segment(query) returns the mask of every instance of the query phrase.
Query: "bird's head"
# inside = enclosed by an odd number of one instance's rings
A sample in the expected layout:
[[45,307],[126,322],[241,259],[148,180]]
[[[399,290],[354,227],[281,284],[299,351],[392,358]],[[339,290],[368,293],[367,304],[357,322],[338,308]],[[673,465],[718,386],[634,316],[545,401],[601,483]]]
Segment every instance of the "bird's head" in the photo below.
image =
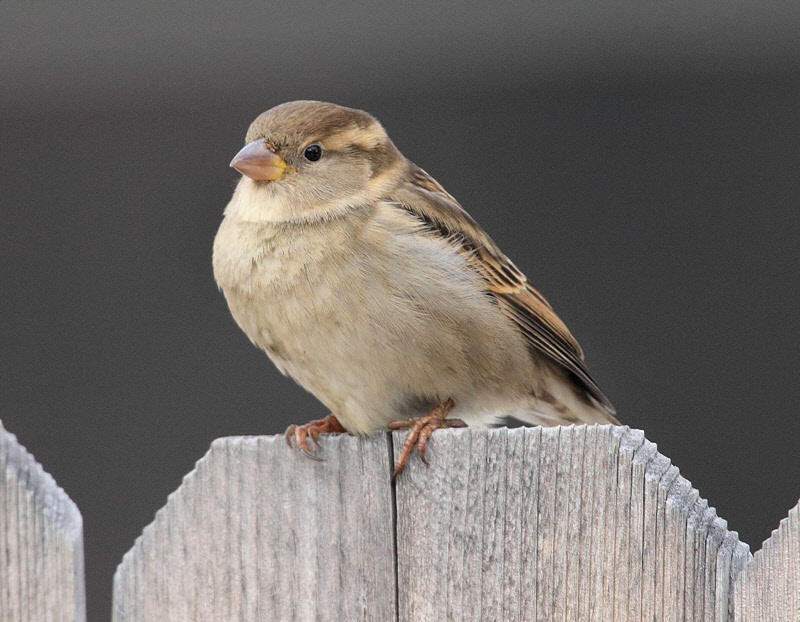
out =
[[316,220],[330,218],[380,197],[392,182],[393,175],[404,159],[377,120],[365,112],[328,103],[313,101],[295,101],[279,105],[258,116],[248,130],[245,147],[235,156],[230,165],[243,175],[229,209],[236,209],[249,220],[283,221],[294,220]]

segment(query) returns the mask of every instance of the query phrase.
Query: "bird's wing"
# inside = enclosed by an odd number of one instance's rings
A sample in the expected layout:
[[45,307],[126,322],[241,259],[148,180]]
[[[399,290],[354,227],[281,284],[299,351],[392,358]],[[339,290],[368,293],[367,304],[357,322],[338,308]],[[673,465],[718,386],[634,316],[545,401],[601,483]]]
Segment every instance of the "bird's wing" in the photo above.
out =
[[398,188],[390,198],[391,202],[416,216],[424,223],[431,234],[443,237],[458,245],[460,251],[467,257],[470,264],[485,280],[488,292],[492,294],[505,315],[514,321],[531,347],[569,371],[579,380],[589,394],[613,415],[614,408],[591,376],[583,360],[583,353],[578,343],[542,295],[528,283],[526,277],[501,251],[477,223],[439,183],[419,167],[410,163],[410,180]]

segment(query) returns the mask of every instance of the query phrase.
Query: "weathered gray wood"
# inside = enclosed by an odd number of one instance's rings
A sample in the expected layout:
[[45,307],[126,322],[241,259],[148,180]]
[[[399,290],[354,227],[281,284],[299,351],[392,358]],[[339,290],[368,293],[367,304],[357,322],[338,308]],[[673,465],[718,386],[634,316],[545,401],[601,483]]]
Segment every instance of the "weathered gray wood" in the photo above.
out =
[[736,622],[793,621],[800,620],[800,502],[780,524],[771,536],[755,554],[752,560],[739,575],[735,584],[734,594],[735,616]]
[[218,439],[189,475],[122,560],[114,579],[113,621],[324,620],[393,620],[396,614],[395,552],[389,444],[385,435],[365,439],[343,436],[323,436],[318,454],[325,461],[314,461],[287,447],[282,437],[251,437]]
[[[610,426],[504,429],[461,429],[435,433],[429,443],[429,468],[413,458],[396,484],[399,620],[403,621],[430,620],[699,620],[723,622],[730,619],[731,585],[750,552],[689,484],[639,431]],[[395,433],[395,451],[399,450],[404,435]]]
[[65,493],[34,459],[0,423],[0,622],[39,621],[72,621],[83,622],[85,618],[85,605],[82,518],[77,508]]
[[[393,486],[389,474],[405,433],[361,439],[344,435],[322,437],[324,462],[315,462],[286,447],[281,437],[218,439],[122,561],[115,577],[113,619],[117,622],[148,620],[501,620],[730,621],[733,582],[751,557],[747,548],[642,432],[612,425],[548,428],[442,430],[429,439],[428,467],[414,454]],[[794,539],[786,551],[800,548]]]

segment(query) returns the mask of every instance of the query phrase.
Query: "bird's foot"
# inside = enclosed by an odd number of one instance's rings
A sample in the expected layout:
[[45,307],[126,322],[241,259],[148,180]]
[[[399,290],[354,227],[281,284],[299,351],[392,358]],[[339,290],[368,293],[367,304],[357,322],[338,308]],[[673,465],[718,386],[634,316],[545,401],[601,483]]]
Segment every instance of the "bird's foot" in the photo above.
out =
[[404,420],[390,422],[387,427],[391,430],[409,428],[409,433],[404,442],[403,446],[397,459],[392,477],[394,479],[404,469],[408,456],[416,445],[423,462],[427,465],[426,452],[427,442],[434,430],[442,428],[460,428],[467,427],[466,423],[459,419],[446,419],[447,415],[455,405],[454,401],[449,398],[444,402],[425,415]]
[[288,427],[285,433],[285,438],[288,445],[292,448],[292,439],[294,439],[296,447],[308,457],[317,460],[321,460],[312,451],[307,439],[310,437],[319,447],[318,437],[320,434],[331,433],[346,433],[347,431],[333,414],[331,414],[320,420],[315,420],[303,425],[292,425]]

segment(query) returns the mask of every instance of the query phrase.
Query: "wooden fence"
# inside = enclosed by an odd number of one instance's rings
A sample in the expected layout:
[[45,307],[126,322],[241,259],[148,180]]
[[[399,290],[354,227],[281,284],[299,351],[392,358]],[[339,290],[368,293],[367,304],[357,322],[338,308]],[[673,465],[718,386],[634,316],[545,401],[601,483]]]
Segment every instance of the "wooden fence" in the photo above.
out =
[[82,519],[77,507],[24,448],[17,443],[16,438],[0,425],[0,622],[38,621],[47,622],[85,621],[85,604],[83,558]]
[[[282,437],[238,437],[217,440],[124,557],[114,577],[113,622],[192,620],[399,620],[609,620],[800,621],[800,523],[796,506],[755,557],[670,463],[639,431],[605,425],[556,428],[468,429],[438,431],[429,442],[429,468],[414,456],[394,485],[390,480],[393,456],[404,434],[380,434],[364,440],[344,435],[323,437],[319,463],[287,449]],[[20,512],[14,495],[6,495],[0,518]],[[68,580],[77,586],[80,561],[74,554]],[[25,571],[38,566],[26,561],[13,574],[24,584]],[[82,609],[63,600],[73,619],[80,620]],[[6,521],[0,539],[16,537]],[[44,598],[39,592],[21,590],[29,599]],[[55,583],[51,589],[65,598],[69,592]],[[44,555],[52,538],[31,553]]]

